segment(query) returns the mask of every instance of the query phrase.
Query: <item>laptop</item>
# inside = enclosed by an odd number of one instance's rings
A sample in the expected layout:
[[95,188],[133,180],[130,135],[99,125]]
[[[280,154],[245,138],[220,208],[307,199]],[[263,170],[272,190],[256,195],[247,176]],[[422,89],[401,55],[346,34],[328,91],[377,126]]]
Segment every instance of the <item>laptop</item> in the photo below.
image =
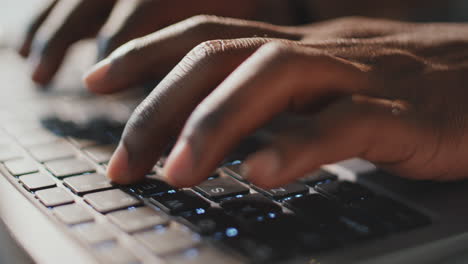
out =
[[[5,263],[279,263],[468,263],[468,225],[468,181],[448,183],[410,181],[388,173],[361,159],[352,159],[325,166],[286,186],[267,190],[253,185],[242,178],[240,167],[247,152],[256,146],[257,139],[253,137],[226,159],[225,163],[205,182],[192,188],[176,189],[166,184],[160,174],[164,161],[163,157],[144,181],[128,186],[115,185],[105,178],[105,169],[127,118],[144,95],[144,89],[136,89],[131,92],[114,96],[98,97],[88,94],[80,84],[81,72],[94,62],[93,43],[81,43],[72,53],[59,76],[47,91],[40,91],[29,81],[27,64],[4,42],[0,46],[0,228],[0,262]],[[4,30],[3,41],[15,38]]]

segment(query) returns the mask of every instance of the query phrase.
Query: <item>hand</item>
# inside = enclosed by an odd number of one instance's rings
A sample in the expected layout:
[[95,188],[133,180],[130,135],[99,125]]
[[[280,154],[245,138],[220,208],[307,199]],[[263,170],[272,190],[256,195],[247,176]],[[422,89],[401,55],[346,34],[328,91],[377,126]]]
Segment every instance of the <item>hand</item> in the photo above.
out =
[[177,186],[189,186],[197,184],[209,176],[228,152],[247,136],[262,127],[271,128],[271,143],[248,158],[246,162],[248,181],[263,187],[273,187],[283,185],[325,164],[352,157],[360,157],[376,163],[402,176],[418,179],[452,180],[468,176],[468,136],[467,71],[468,27],[462,24],[415,24],[357,18],[347,18],[301,27],[280,27],[261,23],[212,17],[196,17],[127,44],[118,49],[85,77],[89,89],[99,93],[109,93],[124,89],[146,77],[164,76],[177,61],[181,60],[135,111],[127,125],[121,142],[109,165],[108,175],[116,182],[127,183],[139,180],[151,169],[171,137],[180,135],[164,169],[165,175],[170,183]]
[[[58,70],[64,58],[69,47],[74,43],[83,39],[98,36],[100,52],[101,56],[105,56],[122,44],[134,38],[146,35],[159,29],[192,16],[205,13],[217,15],[268,21],[278,23],[286,23],[290,22],[289,6],[283,1],[269,0],[252,0],[230,1],[204,0],[200,1],[180,0],[168,0],[164,1],[146,0],[119,1],[114,0],[51,0],[49,5],[42,11],[30,25],[19,50],[20,54],[25,57],[32,56],[35,66],[31,78],[40,85],[48,84]],[[100,30],[109,18],[110,23]]]

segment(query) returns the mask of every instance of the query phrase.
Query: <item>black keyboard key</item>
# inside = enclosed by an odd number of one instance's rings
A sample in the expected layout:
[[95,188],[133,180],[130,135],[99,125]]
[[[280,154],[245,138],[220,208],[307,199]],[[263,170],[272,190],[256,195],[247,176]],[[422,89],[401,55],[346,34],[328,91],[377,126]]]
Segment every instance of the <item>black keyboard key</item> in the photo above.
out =
[[[373,200],[374,198],[369,199],[359,200],[358,201],[352,202],[347,206],[350,210],[354,210],[358,213],[363,214],[370,215],[376,219],[380,224],[382,226],[390,233],[399,231],[401,228],[397,223],[389,219],[389,215],[388,208],[375,208],[374,202],[369,202],[369,200]],[[379,206],[384,206],[384,204],[380,204]]]
[[167,193],[163,195],[159,196],[155,196],[150,199],[151,202],[159,207],[163,210],[171,214],[179,214],[184,212],[193,211],[200,208],[206,209],[206,208],[210,207],[210,204],[202,198],[197,195],[191,191],[181,191],[174,193]]
[[241,254],[249,259],[251,261],[248,263],[274,263],[278,261],[287,257],[283,255],[285,253],[291,255],[287,250],[280,250],[269,244],[259,241],[254,238],[250,237],[241,237],[238,239],[228,240],[224,242],[228,246]]
[[[250,251],[245,248],[241,249],[248,255],[253,255],[253,257],[262,259],[270,255],[271,258],[278,259],[285,258],[294,254],[302,245],[310,250],[314,249],[316,250],[330,247],[331,243],[326,240],[316,229],[309,228],[309,226],[314,226],[315,222],[300,220],[297,216],[289,214],[283,214],[281,208],[267,198],[259,194],[254,194],[258,200],[254,199],[248,199],[250,195],[245,197],[244,204],[241,203],[243,198],[235,199],[224,201],[221,204],[230,215],[239,223],[241,234],[237,239],[244,240],[249,237],[264,249],[257,251],[256,250]],[[311,234],[315,234],[315,243],[313,246],[310,238]],[[263,255],[261,258],[258,254]],[[245,209],[242,205],[246,206]]]
[[298,216],[305,217],[313,221],[310,223],[317,222],[323,223],[325,221],[332,219],[337,219],[340,212],[340,208],[339,205],[318,194],[305,195],[305,196],[288,200],[285,203],[285,205],[295,212]]
[[354,210],[350,210],[348,209],[343,211],[341,216],[339,218],[339,222],[346,226],[350,230],[355,233],[357,239],[364,239],[382,236],[388,233],[386,227],[372,215],[367,214]]
[[208,180],[199,185],[194,188],[205,196],[211,199],[215,200],[224,198],[231,197],[242,194],[247,194],[250,190],[237,181],[231,178],[225,177],[219,177],[219,178]]
[[237,179],[243,181],[245,181],[241,167],[243,165],[240,163],[236,164],[228,165],[224,167],[223,166],[223,171],[227,173],[229,175],[236,178]]
[[299,250],[305,254],[309,254],[312,252],[319,252],[331,249],[339,246],[338,242],[332,237],[327,233],[320,232],[314,231],[306,230],[296,234],[296,240],[299,244]]
[[295,215],[278,213],[280,214],[269,214],[262,217],[258,217],[250,222],[248,227],[243,228],[248,231],[252,238],[273,248],[277,259],[278,258],[294,255],[298,251],[306,252],[308,254],[337,246],[336,241],[326,232],[312,225],[307,221],[302,221]]
[[272,244],[276,241],[280,243],[287,244],[286,241],[292,242],[296,233],[297,233],[300,228],[300,232],[305,231],[299,227],[303,226],[302,225],[295,215],[289,215],[280,212],[276,213],[269,213],[255,217],[256,218],[247,219],[243,221],[243,226],[244,230],[248,231],[255,239]]
[[236,216],[247,217],[260,215],[269,213],[270,212],[281,212],[281,207],[269,199],[264,196],[260,194],[251,194],[238,198],[234,198],[227,200],[221,202],[220,205],[227,213]]
[[290,232],[295,228],[294,224],[298,224],[287,220],[290,220],[289,216],[282,214],[272,214],[269,216],[257,217],[256,219],[252,219],[249,224],[249,228],[258,238],[270,240],[270,239],[277,240],[284,237],[289,235],[293,235],[293,232]]
[[300,179],[300,181],[312,187],[313,187],[318,184],[325,183],[338,180],[338,176],[332,173],[322,169],[321,169],[309,174],[305,177]]
[[81,195],[93,192],[108,190],[114,188],[110,181],[105,175],[101,174],[87,174],[85,175],[71,177],[64,179],[64,185],[68,187],[76,194]]
[[287,201],[286,205],[294,211],[299,217],[304,219],[304,222],[308,224],[307,228],[311,233],[326,234],[333,241],[340,244],[347,244],[365,238],[380,236],[386,233],[385,228],[371,216],[348,210],[341,205],[318,194],[313,194]]
[[354,183],[346,181],[335,181],[316,185],[315,190],[330,198],[346,203],[357,200],[369,198],[373,195],[373,192],[361,185]]
[[169,185],[162,180],[154,179],[147,179],[142,182],[131,186],[131,190],[132,190],[139,195],[146,197],[160,194],[168,191],[174,188]]
[[213,235],[217,237],[226,236],[233,236],[234,234],[232,233],[234,229],[239,230],[239,223],[232,217],[227,215],[224,211],[220,209],[211,208],[206,210],[202,210],[198,212],[193,212],[189,214],[186,214],[182,217],[188,222],[188,226],[194,231],[202,235]]
[[257,186],[258,192],[259,191],[275,199],[280,199],[293,196],[300,194],[305,194],[309,192],[309,189],[304,185],[300,183],[292,183],[281,187],[269,189],[265,189],[259,188]]
[[350,203],[349,208],[374,216],[390,231],[394,231],[394,232],[411,229],[429,224],[431,222],[429,218],[421,213],[398,202],[385,198],[376,196],[371,198],[357,201]]

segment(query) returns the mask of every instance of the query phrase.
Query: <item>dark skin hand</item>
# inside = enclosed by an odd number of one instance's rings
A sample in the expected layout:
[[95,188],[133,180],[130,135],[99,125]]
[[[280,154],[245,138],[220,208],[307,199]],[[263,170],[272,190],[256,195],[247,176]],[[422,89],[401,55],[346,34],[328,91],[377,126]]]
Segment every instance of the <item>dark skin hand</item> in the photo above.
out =
[[323,165],[352,157],[362,157],[402,176],[415,179],[454,180],[468,176],[468,125],[467,93],[468,73],[468,27],[463,24],[416,24],[374,19],[346,18],[299,27],[281,27],[263,23],[207,16],[198,16],[124,45],[88,73],[85,79],[89,89],[97,93],[111,93],[128,88],[147,79],[166,76],[136,110],[128,122],[121,142],[109,165],[108,176],[116,182],[125,184],[140,180],[152,168],[171,138],[179,135],[177,142],[167,161],[164,172],[168,182],[176,186],[193,186],[206,179],[225,157],[241,140],[261,128],[270,129],[271,143],[250,156],[245,163],[249,181],[262,187],[274,187],[286,184]]
[[19,48],[19,53],[24,57],[31,57],[34,63],[32,77],[33,81],[41,85],[49,83],[57,72],[70,46],[82,39],[97,37],[99,45],[100,56],[105,57],[116,48],[132,39],[143,36],[177,22],[195,15],[207,13],[216,15],[268,21],[274,23],[289,23],[291,19],[291,11],[287,3],[277,0],[250,0],[230,1],[204,0],[200,1],[182,0],[133,0],[129,1],[107,0],[51,0],[31,23]]

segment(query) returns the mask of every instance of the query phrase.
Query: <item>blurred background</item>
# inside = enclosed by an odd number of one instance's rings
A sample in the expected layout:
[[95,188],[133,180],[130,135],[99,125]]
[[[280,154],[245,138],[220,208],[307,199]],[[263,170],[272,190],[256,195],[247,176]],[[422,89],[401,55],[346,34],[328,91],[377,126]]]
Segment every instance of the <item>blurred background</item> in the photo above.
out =
[[[19,39],[23,29],[34,13],[43,3],[39,0],[1,0],[0,7],[0,47],[10,46],[15,44]],[[24,253],[22,249],[15,244],[12,240],[9,233],[3,223],[0,220],[0,264],[15,263],[22,264],[33,263],[31,259]]]
[[14,44],[15,40],[17,42],[24,30],[24,28],[30,20],[34,13],[47,1],[43,0],[0,0],[0,39],[2,43]]
[[[378,1],[370,0],[355,0],[351,1],[333,0],[298,0],[304,2],[308,9],[309,16],[315,21],[344,16],[357,15],[375,17],[380,17],[414,21],[456,21],[461,22],[468,21],[468,1],[464,0],[382,0]],[[48,0],[1,0],[0,7],[0,29],[3,33],[2,36],[8,35],[8,38],[2,38],[3,43],[13,43],[20,36],[31,17],[40,7],[48,2]],[[127,1],[141,1],[139,0],[124,0]]]

